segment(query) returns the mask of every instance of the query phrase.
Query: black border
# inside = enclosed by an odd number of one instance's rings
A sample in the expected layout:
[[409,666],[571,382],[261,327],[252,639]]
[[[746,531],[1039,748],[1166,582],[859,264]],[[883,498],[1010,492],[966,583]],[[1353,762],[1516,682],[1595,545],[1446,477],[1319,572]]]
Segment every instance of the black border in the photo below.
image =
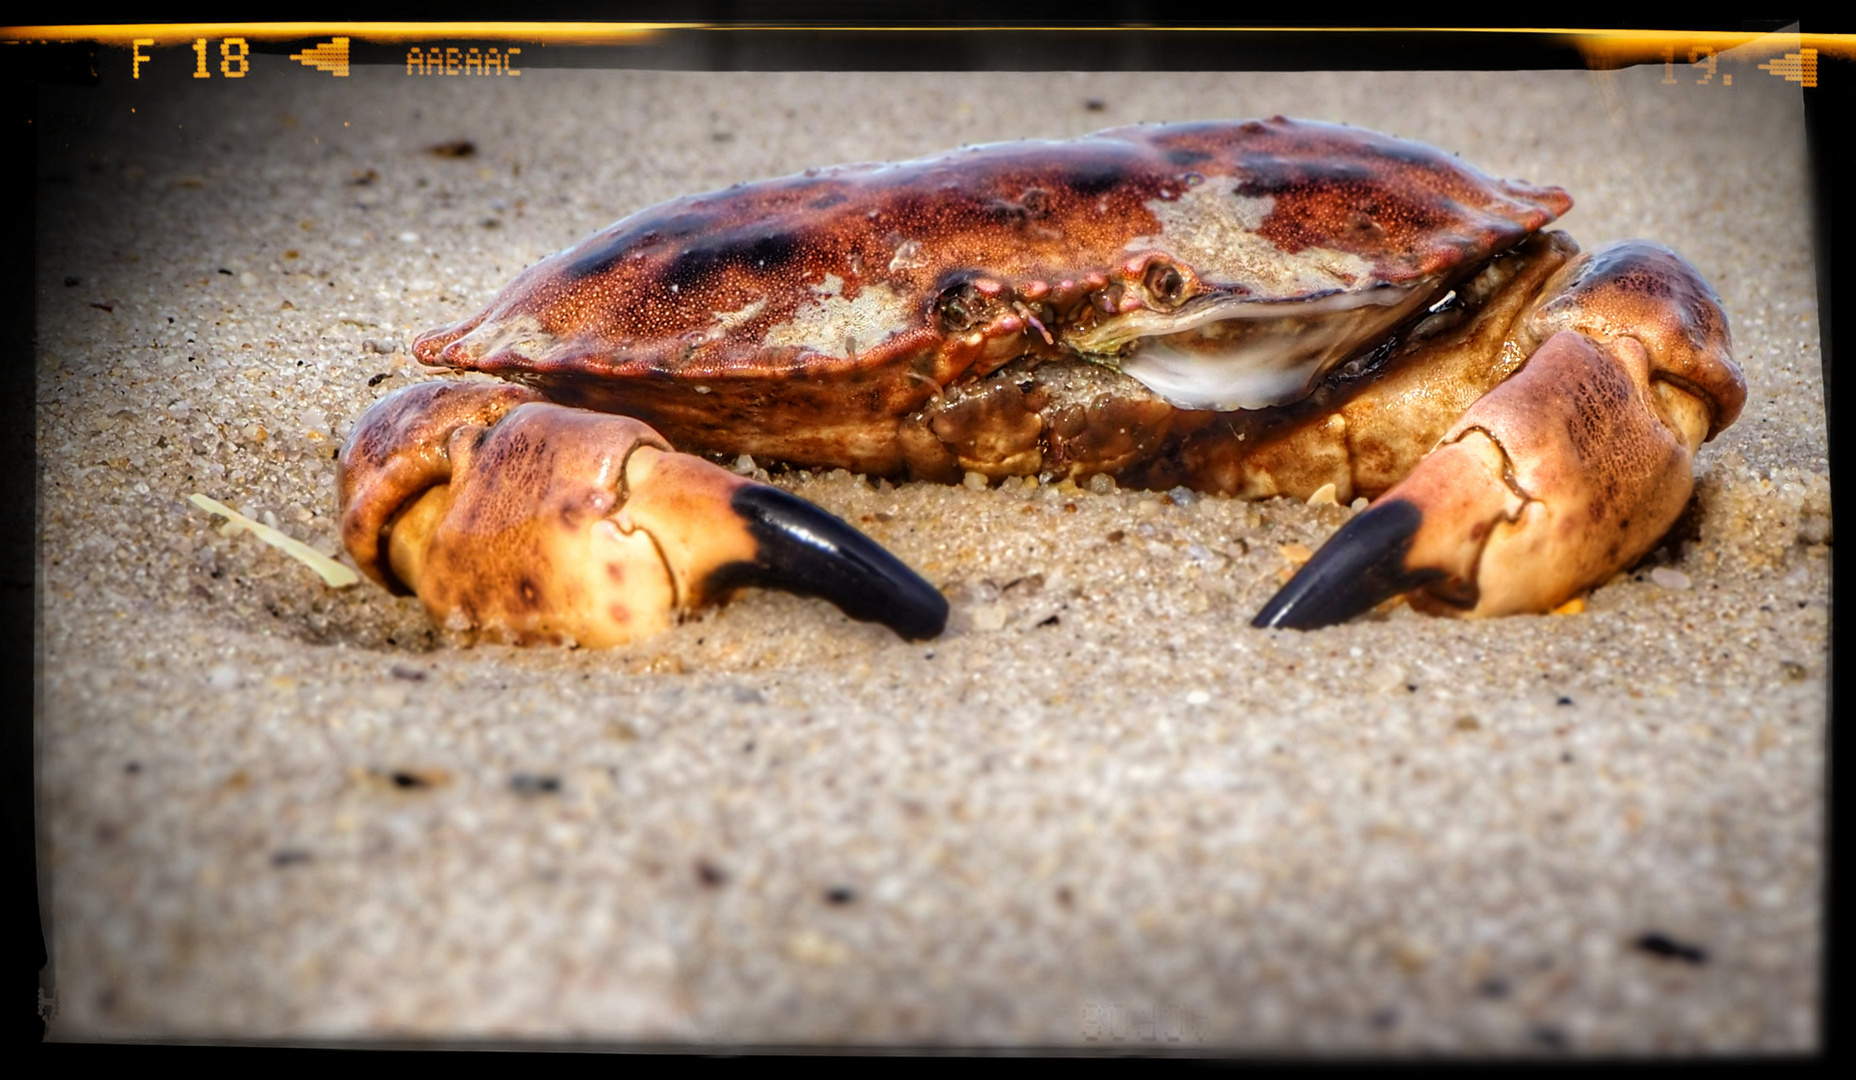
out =
[[[1132,1],[1105,5],[863,2],[854,4],[729,2],[679,3],[658,0],[606,6],[589,15],[583,3],[541,3],[513,12],[529,22],[588,18],[733,24],[734,29],[669,31],[660,44],[632,54],[638,66],[699,70],[1498,70],[1586,68],[1585,59],[1565,43],[1529,34],[1391,34],[1312,30],[1277,33],[1253,42],[1218,32],[1182,34],[1179,7]],[[38,904],[34,735],[24,719],[38,712],[35,402],[33,394],[37,92],[40,84],[89,85],[99,78],[95,45],[35,43],[0,45],[0,120],[8,212],[0,216],[0,352],[11,392],[0,397],[0,647],[0,686],[11,701],[34,703],[0,734],[0,810],[12,912],[6,944],[8,1041],[41,1044],[46,1029],[36,1004],[48,937]],[[1819,57],[1819,87],[1804,94],[1815,203],[1818,280],[1826,402],[1833,410],[1834,326],[1853,325],[1846,310],[1856,265],[1851,213],[1835,214],[1851,184],[1844,162],[1856,92],[1856,55]],[[1834,915],[1842,877],[1839,839],[1847,836],[1833,782],[1846,755],[1827,726],[1826,826],[1819,1056],[1757,1060],[1766,1067],[1811,1065],[1844,1057],[1850,1040],[1837,1023],[1848,997],[1838,976],[1856,961]],[[268,22],[307,17],[328,21],[508,19],[509,4],[472,1],[433,11],[406,11],[420,5],[298,4],[267,8],[255,18]],[[1662,21],[1659,29],[1769,31],[1797,24],[1804,33],[1843,33],[1856,26],[1856,12],[1828,20],[1777,13],[1775,17]],[[235,21],[254,18],[250,5],[205,4],[185,14],[138,12],[136,22]],[[524,56],[540,66],[617,66],[583,48],[550,45],[549,56]],[[58,1043],[60,1060],[106,1061],[133,1048]],[[44,24],[121,23],[129,20],[68,9],[31,21]],[[1562,10],[1534,13],[1562,27],[1619,28],[1619,18],[1581,19]],[[928,14],[939,28],[905,33],[857,28],[920,21]],[[1833,477],[1844,445],[1833,422],[1827,428]],[[1835,657],[1833,613],[1827,711],[1834,719]],[[862,1055],[909,1052],[847,1047],[846,1064]],[[1409,13],[1418,19],[1480,14],[1458,10]],[[340,1043],[327,1048],[403,1048],[408,1044]],[[267,1051],[246,1047],[232,1052],[247,1065]],[[1690,1065],[1732,1067],[1741,1061],[1709,1059]],[[481,1048],[577,1048],[484,1043]],[[670,1047],[601,1047],[584,1049],[666,1050]],[[157,1052],[172,1060],[181,1043]]]

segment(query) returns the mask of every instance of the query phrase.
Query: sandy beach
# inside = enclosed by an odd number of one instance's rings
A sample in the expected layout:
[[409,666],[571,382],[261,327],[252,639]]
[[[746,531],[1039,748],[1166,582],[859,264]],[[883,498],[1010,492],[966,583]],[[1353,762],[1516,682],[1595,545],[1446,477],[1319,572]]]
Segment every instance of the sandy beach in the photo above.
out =
[[[42,620],[38,808],[60,1040],[535,1040],[612,1045],[1020,1046],[1203,1053],[1765,1054],[1817,1048],[1831,538],[1825,416],[1800,90],[1777,80],[1711,89],[1662,85],[1660,67],[1601,74],[693,73],[530,69],[518,79],[437,80],[360,67],[346,80],[303,74],[224,85],[48,87],[41,104],[37,382]],[[1464,622],[1397,609],[1317,633],[1252,630],[1248,620],[1281,583],[1287,545],[1319,546],[1348,508],[1013,483],[975,490],[770,468],[771,480],[856,523],[939,586],[953,604],[946,635],[912,644],[816,601],[754,590],[659,637],[610,651],[457,645],[372,583],[341,590],[186,501],[199,491],[332,555],[339,551],[332,453],[368,404],[427,374],[409,356],[412,336],[477,310],[521,268],[626,214],[671,197],[840,162],[907,159],[978,141],[1067,137],[1124,123],[1279,115],[1352,123],[1447,148],[1488,173],[1567,187],[1577,204],[1559,224],[1586,246],[1641,235],[1677,248],[1721,293],[1750,390],[1743,417],[1701,452],[1695,505],[1668,545],[1590,596],[1584,613]]]

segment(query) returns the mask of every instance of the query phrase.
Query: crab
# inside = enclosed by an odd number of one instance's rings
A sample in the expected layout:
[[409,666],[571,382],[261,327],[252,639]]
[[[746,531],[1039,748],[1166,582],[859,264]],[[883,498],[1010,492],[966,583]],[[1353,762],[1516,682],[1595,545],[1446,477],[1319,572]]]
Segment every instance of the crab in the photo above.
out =
[[1433,148],[1360,128],[1277,119],[1123,127],[1068,141],[991,144],[904,163],[841,166],[674,200],[636,213],[525,270],[480,313],[414,341],[420,363],[503,378],[418,383],[380,401],[358,421],[339,458],[344,545],[364,573],[394,592],[416,593],[436,622],[467,633],[598,646],[634,640],[745,584],[814,594],[912,639],[938,635],[948,612],[941,593],[872,541],[822,509],[714,463],[737,455],[903,480],[1036,476],[1047,483],[1107,474],[1122,485],[1264,497],[1370,499],[1259,612],[1253,625],[1310,629],[1349,620],[1401,595],[1428,613],[1485,616],[1552,610],[1643,557],[1671,527],[1691,496],[1695,451],[1736,419],[1746,395],[1718,298],[1694,269],[1665,247],[1631,240],[1588,253],[1548,225],[1572,205],[1564,190],[1492,178]]

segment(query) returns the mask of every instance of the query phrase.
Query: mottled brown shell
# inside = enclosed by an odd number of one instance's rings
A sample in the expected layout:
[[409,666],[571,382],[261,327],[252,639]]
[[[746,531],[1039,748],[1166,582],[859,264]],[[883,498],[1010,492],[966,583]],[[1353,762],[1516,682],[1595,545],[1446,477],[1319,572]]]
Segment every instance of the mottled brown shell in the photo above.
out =
[[524,271],[482,314],[419,339],[414,349],[421,362],[489,372],[540,386],[555,400],[639,416],[682,445],[717,445],[704,433],[749,428],[783,435],[784,456],[804,462],[809,444],[832,449],[816,460],[853,460],[877,472],[895,457],[896,422],[959,380],[979,377],[1020,356],[1064,357],[1061,328],[1155,292],[1154,282],[1282,302],[1464,275],[1569,209],[1564,191],[1493,179],[1434,149],[1360,129],[1278,119],[1263,121],[1127,127],[1068,141],[997,144],[899,164],[840,166],[678,199],[635,214]]

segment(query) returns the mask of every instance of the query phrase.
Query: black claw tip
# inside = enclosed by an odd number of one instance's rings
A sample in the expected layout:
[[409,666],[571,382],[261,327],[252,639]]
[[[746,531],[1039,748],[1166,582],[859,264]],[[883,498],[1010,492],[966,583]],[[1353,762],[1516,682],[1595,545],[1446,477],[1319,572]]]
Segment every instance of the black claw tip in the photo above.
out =
[[881,546],[845,522],[809,502],[777,488],[751,484],[738,490],[731,500],[732,509],[745,521],[759,548],[754,562],[728,565],[716,573],[717,586],[760,585],[828,600],[854,619],[885,624],[907,640],[935,638],[944,630],[948,613],[948,601],[939,591]]
[[1345,622],[1389,598],[1446,576],[1441,570],[1429,568],[1410,570],[1404,565],[1414,536],[1424,521],[1420,507],[1400,498],[1370,507],[1343,526],[1260,611],[1251,624],[1259,628],[1313,629]]

